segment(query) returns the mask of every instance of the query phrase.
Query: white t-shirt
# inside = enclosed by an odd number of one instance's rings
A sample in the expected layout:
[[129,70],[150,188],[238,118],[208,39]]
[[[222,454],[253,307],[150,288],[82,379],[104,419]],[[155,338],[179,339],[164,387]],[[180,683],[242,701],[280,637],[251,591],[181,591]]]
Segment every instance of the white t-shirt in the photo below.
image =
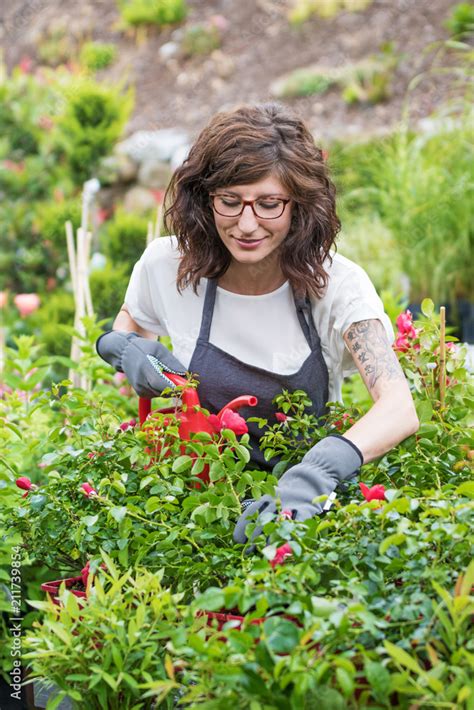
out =
[[[310,351],[297,316],[291,287],[288,281],[275,291],[261,295],[239,295],[218,286],[209,340],[213,344],[244,362],[279,374],[290,374],[299,370]],[[139,326],[158,335],[170,335],[174,354],[185,367],[189,366],[199,333],[207,279],[201,279],[196,296],[191,286],[178,293],[176,286],[177,267],[180,258],[175,237],[160,237],[150,244],[134,267],[124,302],[131,316]],[[368,319],[378,319],[383,323],[391,343],[394,338],[393,329],[372,283],[363,269],[345,257],[335,253],[332,263],[324,265],[329,277],[326,291],[321,299],[312,299],[312,313],[321,341],[322,350],[329,374],[329,401],[341,400],[341,385],[344,377],[358,371],[342,336],[352,323]]]

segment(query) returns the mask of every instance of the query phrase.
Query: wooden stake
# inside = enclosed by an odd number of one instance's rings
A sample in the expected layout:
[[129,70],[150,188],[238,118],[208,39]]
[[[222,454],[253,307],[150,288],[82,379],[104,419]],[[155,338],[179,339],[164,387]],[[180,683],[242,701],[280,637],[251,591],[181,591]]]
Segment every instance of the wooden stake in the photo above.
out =
[[446,343],[445,339],[446,333],[445,331],[446,327],[446,317],[445,308],[443,305],[440,309],[440,340],[439,363],[439,382],[440,404],[441,409],[443,409],[445,404],[446,372]]
[[163,212],[163,203],[160,203],[157,208],[157,213],[154,232],[154,239],[158,238],[161,234],[161,228]]
[[73,289],[74,298],[76,302],[76,293],[77,289],[76,278],[76,268],[77,270],[74,242],[74,236],[72,224],[69,220],[65,224],[66,235],[67,245],[67,250],[69,261],[71,281]]

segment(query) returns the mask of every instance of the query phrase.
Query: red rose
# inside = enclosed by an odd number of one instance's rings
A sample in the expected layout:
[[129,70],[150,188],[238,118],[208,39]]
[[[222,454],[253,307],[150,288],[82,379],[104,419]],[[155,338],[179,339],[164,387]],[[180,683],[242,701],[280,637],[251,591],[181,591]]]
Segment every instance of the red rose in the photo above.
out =
[[385,487],[381,484],[376,484],[370,488],[364,483],[360,482],[359,485],[362,493],[364,497],[367,501],[378,500],[385,500]]
[[96,490],[88,483],[87,482],[82,484],[81,483],[81,488],[86,496],[87,497],[93,497],[98,495]]
[[292,555],[292,549],[290,543],[285,543],[278,548],[277,549],[274,557],[270,563],[273,569],[277,565],[282,564],[286,558]]

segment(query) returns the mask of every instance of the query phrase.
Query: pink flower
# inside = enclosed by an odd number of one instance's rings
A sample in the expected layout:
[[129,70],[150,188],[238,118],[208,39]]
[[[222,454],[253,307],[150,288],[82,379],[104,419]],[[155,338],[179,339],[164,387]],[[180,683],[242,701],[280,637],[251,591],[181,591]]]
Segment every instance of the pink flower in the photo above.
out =
[[15,482],[18,487],[22,489],[27,491],[36,489],[38,487],[34,484],[33,484],[29,478],[25,476],[23,476],[18,478]]
[[227,18],[222,15],[217,14],[211,16],[209,20],[209,24],[217,29],[221,31],[226,31],[230,24]]
[[285,543],[278,548],[277,549],[274,557],[270,563],[273,568],[278,565],[283,563],[287,557],[292,556],[292,549],[290,543]]
[[370,488],[361,481],[359,484],[362,494],[367,501],[378,500],[385,500],[385,487],[381,484],[376,484]]
[[35,293],[27,293],[23,294],[17,294],[14,298],[14,302],[22,318],[26,317],[37,310],[40,304],[40,297]]
[[8,300],[8,292],[6,291],[0,291],[0,309],[2,309],[6,307]]
[[248,428],[245,419],[237,413],[231,410],[226,408],[222,413],[220,417],[220,429],[231,429],[236,435],[240,435],[244,434],[248,432]]
[[82,484],[81,483],[81,488],[86,496],[87,497],[93,497],[98,495],[96,490],[88,483],[87,482]]
[[21,73],[26,74],[31,73],[32,68],[33,66],[33,62],[31,58],[27,56],[24,56],[20,61],[18,65],[18,67]]
[[120,372],[116,372],[113,377],[113,380],[116,385],[123,383],[126,379],[126,377],[125,373]]
[[404,335],[398,335],[395,341],[394,348],[397,351],[401,352],[405,352],[410,349],[410,344],[406,336]]
[[286,422],[288,420],[288,416],[285,414],[280,412],[276,412],[275,415],[276,420],[282,423]]
[[410,311],[407,310],[397,316],[396,323],[398,330],[397,336],[405,336],[410,339],[414,339],[417,335],[417,331],[413,325],[412,315]]
[[33,484],[29,478],[25,476],[17,478],[15,482],[17,486],[21,489],[26,491],[21,497],[26,498],[30,490],[34,491],[39,487]]
[[127,431],[130,427],[131,428],[135,427],[137,423],[135,419],[134,419],[127,421],[120,424],[119,429],[123,431]]

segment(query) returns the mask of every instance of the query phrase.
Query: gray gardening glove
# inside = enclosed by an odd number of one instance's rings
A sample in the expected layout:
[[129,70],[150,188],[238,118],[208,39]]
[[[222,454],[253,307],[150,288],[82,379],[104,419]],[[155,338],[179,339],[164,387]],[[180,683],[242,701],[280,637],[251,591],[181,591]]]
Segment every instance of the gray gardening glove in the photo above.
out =
[[117,371],[125,373],[130,384],[139,396],[150,399],[156,396],[168,387],[175,388],[174,383],[165,375],[163,371],[184,376],[186,371],[184,367],[162,343],[139,336],[136,332],[108,331],[100,336],[96,343],[96,349],[101,358],[113,366]]
[[[275,514],[277,510],[277,499],[281,501],[281,511],[291,511],[293,519],[302,521],[320,514],[323,510],[325,502],[313,503],[314,498],[332,493],[339,483],[352,477],[363,463],[363,457],[359,450],[352,442],[339,435],[330,435],[320,441],[306,453],[301,462],[288,469],[282,476],[275,489],[275,497],[267,495],[249,504],[245,501],[245,508],[236,525],[233,536],[236,543],[247,543],[246,527],[251,517],[257,514]],[[262,525],[258,519],[257,525],[252,535],[252,540],[262,532]]]

